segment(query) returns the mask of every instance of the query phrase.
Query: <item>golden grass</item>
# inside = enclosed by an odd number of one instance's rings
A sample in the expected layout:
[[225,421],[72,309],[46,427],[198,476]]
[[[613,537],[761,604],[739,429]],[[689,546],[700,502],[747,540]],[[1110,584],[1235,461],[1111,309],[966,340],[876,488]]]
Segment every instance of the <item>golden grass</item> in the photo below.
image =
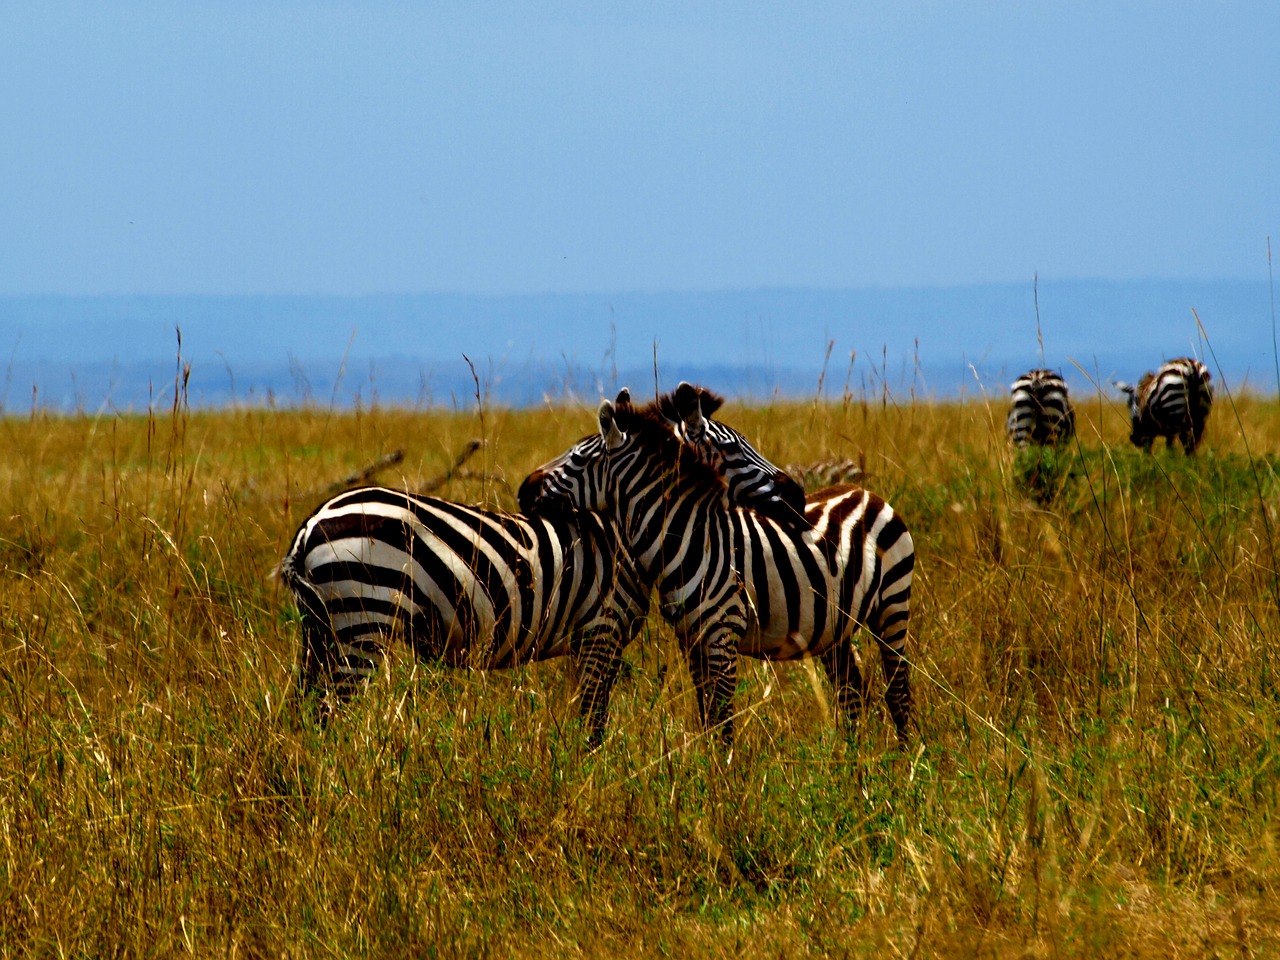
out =
[[918,555],[911,653],[920,726],[918,747],[901,755],[879,701],[848,739],[824,709],[823,683],[804,665],[743,665],[737,747],[726,759],[698,733],[683,660],[659,621],[629,651],[604,748],[587,754],[565,663],[486,675],[440,669],[403,658],[323,731],[295,718],[288,698],[298,639],[295,615],[270,573],[298,524],[333,481],[399,447],[406,459],[381,479],[415,488],[442,474],[471,437],[487,441],[444,495],[510,509],[523,474],[593,427],[590,408],[470,413],[229,411],[64,419],[41,416],[0,420],[7,455],[0,467],[0,945],[3,955],[84,955],[911,956],[1267,956],[1280,952],[1276,840],[1280,589],[1275,558],[1280,412],[1275,401],[1218,399],[1202,457],[1132,452],[1121,407],[1095,398],[1080,401],[1080,447],[1033,463],[1005,448],[1002,405],[861,402],[726,407],[722,414],[778,464],[852,456],[913,527]]

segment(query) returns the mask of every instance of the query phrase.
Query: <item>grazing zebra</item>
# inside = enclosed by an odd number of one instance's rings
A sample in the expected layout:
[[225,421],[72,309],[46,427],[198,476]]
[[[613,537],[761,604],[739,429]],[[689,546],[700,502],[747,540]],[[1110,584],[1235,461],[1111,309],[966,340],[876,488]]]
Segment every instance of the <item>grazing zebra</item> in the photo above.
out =
[[1053,445],[1069,440],[1074,435],[1074,412],[1069,398],[1067,385],[1060,375],[1050,370],[1034,369],[1022,375],[1011,386],[1011,407],[1007,420],[1007,431],[1010,442],[1019,447]]
[[1187,455],[1193,455],[1200,442],[1213,401],[1210,372],[1200,360],[1185,357],[1168,361],[1155,371],[1144,374],[1136,387],[1123,383],[1117,384],[1128,396],[1132,427],[1130,440],[1143,451],[1150,451],[1154,439],[1159,435],[1165,438],[1167,448],[1171,448],[1175,436],[1179,439]]
[[722,480],[700,451],[710,434],[729,429],[708,417],[721,406],[721,397],[683,382],[675,391],[644,407],[634,407],[625,392],[599,408],[599,431],[531,474],[522,485],[518,495],[523,511],[534,514],[559,504],[611,512],[644,576],[657,580],[662,615],[673,625],[686,652],[704,724],[718,726],[726,742],[732,742],[732,701],[739,653],[772,661],[820,656],[848,721],[857,721],[864,687],[852,635],[865,624],[878,641],[887,682],[886,700],[901,742],[908,738],[911,701],[908,661],[904,658],[915,550],[905,523],[884,500],[855,486],[837,486],[810,495],[804,503],[803,520],[794,513],[794,493],[778,496],[770,514],[728,503]]
[[[611,689],[621,663],[621,652],[645,620],[655,581],[631,561],[619,530],[607,516],[570,509],[549,510],[537,517],[523,517],[381,487],[365,487],[341,493],[320,506],[301,526],[278,570],[301,611],[304,642],[299,684],[304,693],[331,684],[338,699],[349,697],[361,680],[377,671],[386,642],[398,638],[407,641],[421,659],[494,670],[567,654],[575,659],[580,677],[581,707],[593,745],[603,740]],[[731,480],[731,495],[767,511],[792,512],[778,486],[790,480],[729,431],[722,451],[710,444],[704,456]]]

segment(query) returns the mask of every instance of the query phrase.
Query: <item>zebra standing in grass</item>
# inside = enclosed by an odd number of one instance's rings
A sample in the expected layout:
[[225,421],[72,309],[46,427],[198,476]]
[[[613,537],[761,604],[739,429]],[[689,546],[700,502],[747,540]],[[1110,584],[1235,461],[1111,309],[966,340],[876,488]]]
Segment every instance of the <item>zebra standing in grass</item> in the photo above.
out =
[[662,614],[673,625],[686,652],[704,724],[719,727],[726,742],[732,742],[732,702],[739,654],[777,661],[819,656],[836,690],[838,702],[851,724],[857,720],[863,696],[863,683],[852,635],[865,624],[878,642],[887,682],[886,700],[901,742],[908,738],[911,702],[908,661],[904,658],[914,561],[913,541],[904,522],[883,499],[855,486],[837,486],[809,494],[798,515],[794,489],[778,495],[779,506],[768,515],[729,504],[717,473],[704,464],[703,445],[726,448],[728,428],[709,418],[723,401],[711,392],[686,384],[643,407],[634,407],[625,391],[599,408],[599,433],[582,440],[563,455],[531,473],[518,491],[522,510],[534,514],[559,504],[611,512],[644,576],[657,580]]
[[1187,455],[1193,455],[1200,442],[1213,401],[1210,372],[1202,362],[1193,358],[1184,357],[1168,361],[1154,372],[1146,372],[1136,387],[1123,383],[1117,384],[1128,396],[1132,428],[1130,438],[1133,444],[1149,452],[1157,435],[1165,438],[1167,448],[1171,448],[1175,436],[1179,439]]
[[571,654],[578,665],[582,712],[594,744],[603,738],[611,689],[624,649],[645,619],[652,587],[618,547],[618,533],[606,518],[589,514],[526,518],[381,487],[364,487],[341,493],[320,506],[300,527],[278,570],[300,609],[304,644],[299,684],[303,692],[332,685],[338,699],[347,699],[362,680],[377,672],[386,642],[395,639],[406,641],[420,658],[456,666],[501,668]]
[[[582,711],[594,745],[603,739],[611,689],[620,665],[622,651],[644,622],[655,581],[629,559],[620,532],[607,516],[567,508],[527,518],[381,487],[365,487],[341,493],[320,506],[301,526],[278,570],[301,611],[304,644],[299,684],[304,692],[331,685],[340,700],[377,670],[387,641],[402,638],[421,659],[492,670],[564,655],[572,655],[579,669]],[[730,495],[769,512],[779,503],[778,483],[790,479],[736,441],[722,453],[712,448],[705,455],[730,480]]]
[[1011,386],[1011,407],[1007,420],[1007,431],[1010,442],[1019,447],[1053,445],[1069,440],[1074,434],[1075,420],[1066,382],[1058,373],[1044,369],[1034,369],[1022,375]]

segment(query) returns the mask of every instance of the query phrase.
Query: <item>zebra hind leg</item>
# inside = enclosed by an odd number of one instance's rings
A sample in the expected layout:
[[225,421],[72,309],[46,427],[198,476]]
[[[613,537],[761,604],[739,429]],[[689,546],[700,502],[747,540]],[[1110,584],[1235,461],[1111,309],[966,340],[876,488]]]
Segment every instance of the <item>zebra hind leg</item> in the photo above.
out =
[[737,679],[738,644],[736,635],[726,631],[721,631],[705,642],[694,642],[686,651],[690,671],[697,694],[699,713],[704,729],[716,731],[726,748],[732,745],[734,734],[732,708]]
[[574,647],[573,659],[578,677],[580,714],[588,729],[588,744],[593,750],[602,745],[607,724],[611,692],[622,665],[622,639],[615,630],[609,629],[583,637]]
[[1181,433],[1180,439],[1184,452],[1187,456],[1193,456],[1196,452],[1202,436],[1203,428],[1203,424],[1198,425],[1193,425]]
[[301,616],[302,642],[295,681],[295,691],[305,709],[315,705],[320,723],[326,723],[333,711],[333,675],[336,664],[338,643],[327,612],[320,598],[306,580],[291,580],[290,585],[293,590]]
[[911,717],[912,707],[912,698],[910,686],[910,670],[908,662],[901,652],[901,641],[905,640],[905,635],[895,643],[877,636],[886,683],[885,701],[896,729],[899,742],[904,746],[909,742],[912,725]]
[[851,639],[845,638],[826,651],[821,658],[836,695],[837,706],[845,718],[850,734],[855,730],[860,718],[866,691],[857,653]]
[[377,673],[382,659],[382,636],[376,633],[344,641],[334,629],[332,621],[320,595],[307,579],[290,570],[285,579],[293,593],[301,616],[302,644],[295,686],[295,691],[306,710],[314,705],[318,720],[325,725],[340,705],[351,698],[367,678]]

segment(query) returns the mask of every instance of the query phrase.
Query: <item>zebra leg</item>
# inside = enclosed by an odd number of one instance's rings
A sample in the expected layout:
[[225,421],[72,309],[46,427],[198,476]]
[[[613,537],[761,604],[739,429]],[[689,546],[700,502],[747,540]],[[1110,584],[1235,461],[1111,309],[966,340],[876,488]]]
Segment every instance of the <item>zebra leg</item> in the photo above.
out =
[[294,577],[290,582],[301,614],[303,642],[297,679],[297,691],[304,698],[309,698],[315,691],[319,693],[318,711],[321,722],[327,722],[338,705],[350,699],[368,677],[376,674],[381,666],[384,638],[379,628],[361,624],[363,631],[359,636],[351,636],[335,629],[333,621],[315,587],[304,578]]
[[[327,610],[322,599],[309,580],[289,568],[286,572],[286,580],[292,591],[301,616],[302,643],[295,682],[296,692],[305,699],[317,690],[321,690],[321,704],[326,703],[335,665],[338,642]],[[327,719],[327,711],[322,707],[321,718]]]
[[851,732],[855,728],[859,720],[865,694],[865,687],[858,660],[858,656],[851,639],[846,638],[828,649],[821,658],[836,695],[837,705],[844,715]]
[[616,628],[604,628],[584,636],[574,645],[573,658],[578,678],[581,716],[587,725],[589,733],[588,742],[593,750],[603,743],[607,721],[611,692],[622,662],[623,640]]
[[727,629],[715,629],[703,640],[690,644],[686,652],[691,675],[696,689],[700,718],[705,729],[716,731],[726,747],[732,745],[734,732],[732,709],[737,680],[739,634]]
[[909,664],[901,652],[905,638],[905,633],[894,642],[876,636],[887,684],[886,689],[885,700],[896,729],[899,742],[905,746],[910,740],[912,698],[910,689]]

